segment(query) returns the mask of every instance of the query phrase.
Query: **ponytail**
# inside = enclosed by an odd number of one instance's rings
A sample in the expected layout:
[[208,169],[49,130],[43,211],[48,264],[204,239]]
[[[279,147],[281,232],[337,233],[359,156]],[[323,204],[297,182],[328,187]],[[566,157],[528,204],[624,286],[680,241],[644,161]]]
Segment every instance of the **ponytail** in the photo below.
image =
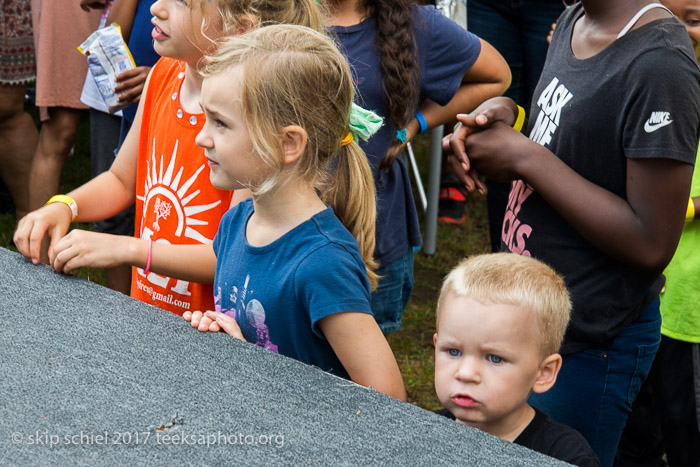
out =
[[322,194],[323,201],[331,206],[337,216],[357,241],[366,269],[372,291],[377,287],[378,277],[375,271],[378,265],[373,256],[375,245],[376,198],[374,180],[367,157],[356,142],[353,141],[341,148],[337,159],[338,164],[332,180],[327,185]]

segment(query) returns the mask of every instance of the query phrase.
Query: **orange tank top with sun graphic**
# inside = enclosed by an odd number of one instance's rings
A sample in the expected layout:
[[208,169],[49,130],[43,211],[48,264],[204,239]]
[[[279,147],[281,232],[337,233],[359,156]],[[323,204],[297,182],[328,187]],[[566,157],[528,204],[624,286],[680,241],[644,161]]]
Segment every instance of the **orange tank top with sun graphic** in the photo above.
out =
[[[152,70],[148,90],[144,103],[139,146],[136,191],[136,221],[135,236],[144,239],[150,238],[155,243],[180,244],[211,244],[222,216],[229,208],[232,192],[215,189],[208,180],[210,171],[202,149],[195,144],[195,138],[204,124],[204,113],[189,114],[181,107],[179,96],[185,73],[185,63],[162,57]],[[134,268],[132,274],[131,297],[180,315],[185,311],[214,310],[213,286],[166,277],[150,271],[147,275],[142,268]]]

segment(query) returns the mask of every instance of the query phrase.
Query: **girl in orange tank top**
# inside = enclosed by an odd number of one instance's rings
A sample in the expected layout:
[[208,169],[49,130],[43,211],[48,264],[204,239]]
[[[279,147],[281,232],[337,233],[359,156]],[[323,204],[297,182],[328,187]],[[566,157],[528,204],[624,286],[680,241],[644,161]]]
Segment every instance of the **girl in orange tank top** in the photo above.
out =
[[[152,70],[147,81],[134,123],[110,170],[64,196],[55,197],[44,207],[27,215],[19,224],[14,239],[19,251],[38,264],[41,240],[47,232],[50,238],[49,257],[51,266],[58,272],[69,273],[78,267],[111,267],[128,263],[134,267],[131,291],[132,297],[180,315],[187,310],[214,309],[212,286],[216,261],[211,244],[221,218],[228,208],[247,196],[245,189],[235,192],[215,189],[209,181],[209,170],[202,149],[195,146],[194,139],[206,120],[199,105],[202,79],[198,71],[205,55],[214,52],[219,41],[230,35],[242,34],[262,24],[291,23],[321,29],[321,16],[314,0],[218,0],[207,2],[188,0],[159,0],[152,5],[154,49],[163,57]],[[136,226],[134,238],[77,230],[67,233],[71,221],[91,222],[107,218],[136,202]]]

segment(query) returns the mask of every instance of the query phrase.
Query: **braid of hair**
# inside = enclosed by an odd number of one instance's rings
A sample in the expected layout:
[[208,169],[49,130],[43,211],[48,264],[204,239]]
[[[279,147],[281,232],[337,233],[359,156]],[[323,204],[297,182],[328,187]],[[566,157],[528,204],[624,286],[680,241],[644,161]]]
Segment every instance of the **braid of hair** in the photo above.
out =
[[[412,24],[411,4],[409,0],[365,0],[365,7],[369,15],[375,19],[377,31],[377,44],[380,54],[380,60],[383,76],[382,81],[384,93],[389,111],[388,118],[397,129],[403,129],[410,121],[418,101],[420,85],[418,60]],[[393,139],[379,167],[383,169],[389,169],[397,157],[399,152],[403,145],[398,139]]]

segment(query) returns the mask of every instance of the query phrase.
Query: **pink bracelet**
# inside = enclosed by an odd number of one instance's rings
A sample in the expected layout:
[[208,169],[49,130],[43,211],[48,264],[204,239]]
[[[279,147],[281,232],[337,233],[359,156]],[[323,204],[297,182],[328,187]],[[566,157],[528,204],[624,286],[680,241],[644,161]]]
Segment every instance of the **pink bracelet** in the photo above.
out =
[[152,256],[152,240],[150,237],[148,240],[148,255],[146,267],[144,271],[145,274],[148,274],[150,269],[151,262]]

